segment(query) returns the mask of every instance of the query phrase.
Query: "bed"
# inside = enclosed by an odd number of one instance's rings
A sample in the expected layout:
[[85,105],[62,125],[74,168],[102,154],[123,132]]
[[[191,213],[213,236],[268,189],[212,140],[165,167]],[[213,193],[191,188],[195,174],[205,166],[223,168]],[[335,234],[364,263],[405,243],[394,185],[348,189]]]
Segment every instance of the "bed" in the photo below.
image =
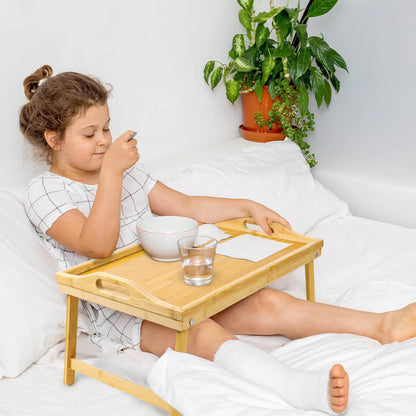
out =
[[[273,208],[289,220],[295,231],[324,239],[322,256],[315,261],[315,284],[317,301],[378,312],[398,308],[416,300],[416,230],[356,217],[349,212],[348,205],[314,179],[297,146],[289,141],[259,144],[237,139],[206,149],[193,149],[176,161],[144,160],[151,172],[168,185],[187,193],[255,199]],[[65,296],[59,292],[54,277],[58,267],[35,234],[25,216],[22,202],[24,188],[0,190],[0,259],[1,263],[0,320],[0,415],[13,416],[91,415],[136,414],[150,416],[165,415],[165,411],[78,373],[72,386],[63,384],[63,361],[65,318]],[[78,356],[86,361],[151,388],[184,415],[320,415],[315,411],[301,411],[293,408],[274,394],[225,372],[210,362],[169,350],[159,361],[151,354],[129,350],[118,352],[109,344],[99,350],[89,342],[82,316],[79,322]],[[289,340],[282,336],[240,336],[244,341],[255,344],[294,367],[308,369],[325,369],[335,362],[341,362],[351,375],[350,404],[345,414],[365,416],[413,415],[416,407],[416,337],[400,343],[381,345],[372,339],[348,334],[323,334],[297,340]],[[272,287],[305,298],[304,270],[299,269],[275,282]]]

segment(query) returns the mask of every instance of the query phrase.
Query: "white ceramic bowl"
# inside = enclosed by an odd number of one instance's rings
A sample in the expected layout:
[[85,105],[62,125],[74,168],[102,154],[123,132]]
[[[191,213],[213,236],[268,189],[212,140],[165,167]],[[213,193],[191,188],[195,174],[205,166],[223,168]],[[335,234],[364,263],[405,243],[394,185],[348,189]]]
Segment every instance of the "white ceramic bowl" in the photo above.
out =
[[139,221],[136,226],[139,242],[145,251],[154,259],[160,261],[174,261],[180,259],[177,242],[181,238],[190,236],[196,238],[198,231],[198,222],[190,218],[177,216],[158,216],[156,217],[150,217]]

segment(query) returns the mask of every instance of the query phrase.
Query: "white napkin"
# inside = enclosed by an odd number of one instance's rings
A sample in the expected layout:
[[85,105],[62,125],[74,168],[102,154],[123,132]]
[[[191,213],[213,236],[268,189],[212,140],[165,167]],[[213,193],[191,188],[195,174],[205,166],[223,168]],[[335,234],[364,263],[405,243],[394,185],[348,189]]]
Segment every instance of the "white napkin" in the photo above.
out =
[[198,236],[208,236],[220,241],[226,238],[230,237],[230,235],[225,233],[224,231],[219,228],[214,224],[203,224],[199,226],[198,231]]
[[217,253],[231,257],[250,260],[250,261],[257,262],[291,245],[290,244],[277,241],[248,234],[243,234],[222,243],[217,246]]

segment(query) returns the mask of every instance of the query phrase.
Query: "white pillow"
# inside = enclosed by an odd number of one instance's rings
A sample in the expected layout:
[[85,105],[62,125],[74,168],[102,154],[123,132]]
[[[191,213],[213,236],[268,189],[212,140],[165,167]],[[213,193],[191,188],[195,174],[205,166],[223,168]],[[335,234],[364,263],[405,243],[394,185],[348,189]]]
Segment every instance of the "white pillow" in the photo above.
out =
[[301,233],[307,233],[313,227],[343,216],[349,212],[347,204],[314,180],[309,167],[297,145],[290,140],[276,142],[258,143],[230,153],[220,155],[216,158],[203,163],[196,163],[164,181],[169,186],[186,194],[251,199],[261,203],[273,209],[289,221],[294,231]]
[[51,347],[64,338],[65,334],[65,295],[60,292],[54,276],[59,267],[56,262],[48,252],[36,234],[28,220],[23,207],[24,187],[12,190],[4,190],[0,191],[0,311],[0,330],[1,334],[0,353],[0,377],[14,377],[20,374]]

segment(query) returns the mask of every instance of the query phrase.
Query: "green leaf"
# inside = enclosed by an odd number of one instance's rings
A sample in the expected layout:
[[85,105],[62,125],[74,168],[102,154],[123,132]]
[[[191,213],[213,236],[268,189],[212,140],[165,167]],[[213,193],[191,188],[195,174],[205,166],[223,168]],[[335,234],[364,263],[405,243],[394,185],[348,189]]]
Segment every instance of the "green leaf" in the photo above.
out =
[[232,79],[238,82],[240,86],[242,85],[246,82],[248,87],[249,80],[247,79],[246,81],[246,76],[245,74],[240,72],[236,72],[233,78]]
[[316,64],[317,64],[321,73],[325,78],[329,79],[331,75],[328,70],[324,67],[320,61],[316,60]]
[[230,80],[225,83],[226,91],[226,95],[229,101],[233,104],[234,104],[240,94],[240,84],[236,81],[234,80]]
[[320,37],[313,36],[308,38],[309,44],[311,48],[312,54],[327,70],[331,75],[335,70],[332,50],[326,42]]
[[242,72],[249,72],[257,68],[255,67],[257,66],[253,66],[250,61],[243,56],[239,57],[237,57],[234,63],[237,70],[237,71]]
[[254,45],[246,50],[242,56],[242,58],[246,59],[250,64],[251,66],[255,67],[257,62],[259,58],[259,52],[256,46]]
[[240,23],[244,26],[243,27],[250,31],[252,30],[252,25],[251,14],[247,11],[243,9],[241,9],[238,14]]
[[253,1],[255,0],[237,0],[240,6],[244,9],[248,11],[251,11],[253,6]]
[[309,50],[305,48],[301,48],[297,56],[296,63],[296,67],[294,77],[293,79],[296,80],[300,77],[309,69],[311,62],[311,54]]
[[274,19],[275,22],[278,28],[279,29],[278,34],[279,37],[281,42],[285,39],[290,32],[292,27],[290,18],[288,12],[284,9],[282,12],[277,15]]
[[261,12],[256,16],[254,17],[253,21],[257,22],[258,23],[264,23],[269,20],[269,19],[274,17],[284,10],[286,8],[284,7],[277,7],[279,8],[274,8],[272,9],[268,12]]
[[262,101],[263,87],[264,84],[262,83],[260,79],[257,79],[254,86],[256,95],[260,103]]
[[246,49],[245,46],[244,37],[242,34],[238,34],[234,36],[232,44],[233,45],[232,50],[234,52],[234,56],[233,59],[234,59],[239,56],[240,56],[244,53]]
[[310,67],[311,79],[311,86],[319,109],[320,105],[321,106],[323,98],[325,91],[325,79],[319,71],[314,67],[312,67],[311,69]]
[[300,11],[300,5],[298,0],[298,6],[295,8],[284,7],[289,16],[291,20],[297,20],[298,15]]
[[274,68],[276,63],[274,58],[272,57],[269,57],[265,58],[262,64],[262,73],[263,71],[262,78],[262,84],[265,85],[270,75],[270,74]]
[[338,0],[315,0],[311,5],[307,14],[306,18],[320,16],[327,13],[328,12],[334,7]]
[[207,84],[209,84],[208,81],[209,76],[213,70],[215,65],[215,61],[208,61],[205,66],[204,69],[204,79]]
[[298,88],[297,86],[298,100],[298,104],[300,113],[302,117],[303,118],[306,114],[308,110],[309,101],[309,97],[307,89],[303,86],[299,86]]
[[259,24],[256,29],[255,40],[255,41],[257,48],[260,48],[265,42],[268,38],[270,34],[270,32],[269,28],[264,26],[264,24]]
[[237,57],[237,55],[233,49],[232,48],[229,52],[229,57],[233,59],[234,61]]
[[331,49],[332,58],[334,63],[334,64],[348,72],[348,70],[347,65],[345,61],[339,53],[333,49]]
[[296,74],[297,68],[297,61],[296,56],[291,56],[293,57],[289,58],[287,64],[289,72],[290,79],[295,81]]
[[300,41],[301,46],[305,46],[307,42],[308,35],[307,34],[307,25],[305,24],[300,24],[295,27],[295,28],[297,35]]
[[280,44],[273,54],[274,57],[277,58],[289,57],[295,53],[295,49],[289,42],[285,41],[284,42]]
[[212,74],[210,79],[211,83],[211,89],[214,89],[218,84],[221,79],[223,72],[223,67],[217,67]]
[[340,82],[335,75],[332,75],[330,78],[331,83],[336,91],[337,92],[339,92],[340,86]]
[[280,86],[275,82],[269,82],[268,85],[268,91],[273,101],[275,99],[280,91]]
[[327,106],[328,107],[331,101],[332,95],[332,90],[330,85],[328,81],[326,79],[325,81],[324,99],[324,100]]

